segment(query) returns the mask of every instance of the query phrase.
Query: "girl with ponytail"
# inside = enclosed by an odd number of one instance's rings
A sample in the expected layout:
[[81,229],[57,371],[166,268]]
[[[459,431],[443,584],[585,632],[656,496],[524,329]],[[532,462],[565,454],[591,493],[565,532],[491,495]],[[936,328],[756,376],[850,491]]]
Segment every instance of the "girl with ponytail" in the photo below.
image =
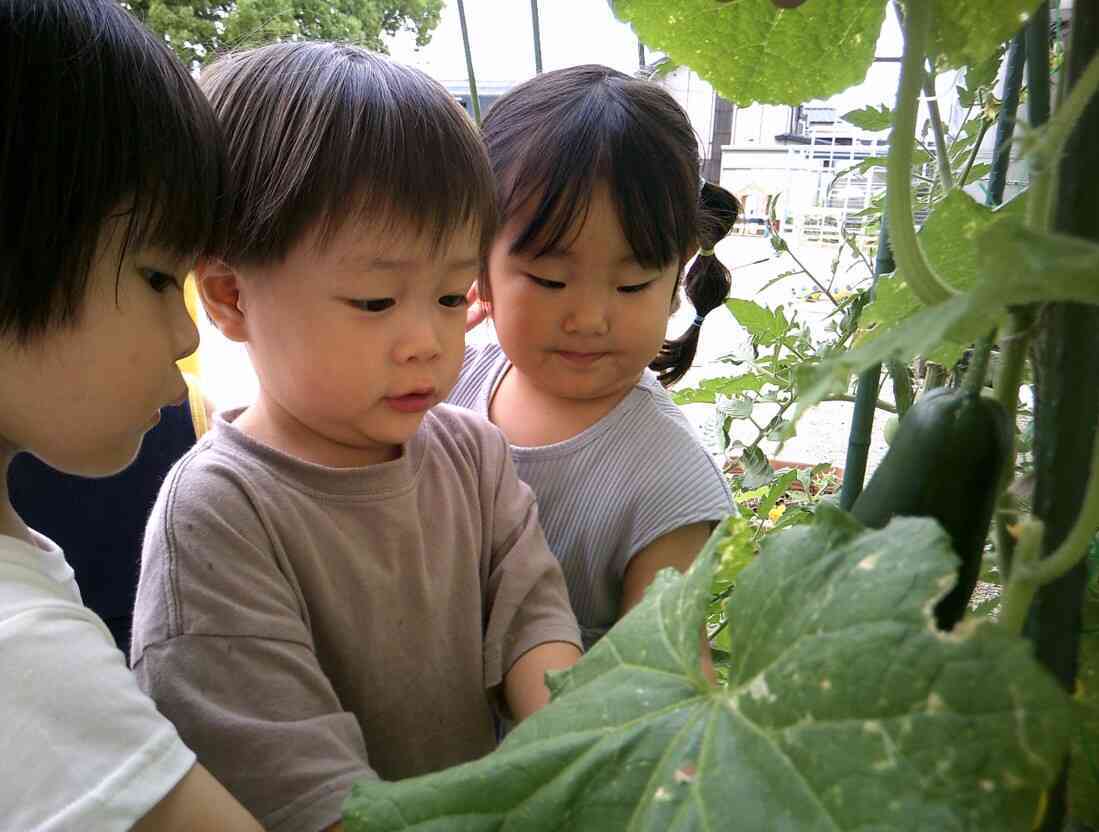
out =
[[[733,509],[723,476],[665,390],[691,367],[703,316],[722,304],[730,289],[729,274],[712,252],[736,219],[737,203],[724,189],[701,180],[697,138],[683,110],[663,88],[603,66],[587,65],[546,73],[518,86],[496,102],[485,118],[483,132],[495,178],[501,221],[469,321],[478,320],[477,308],[492,319],[499,343],[467,347],[460,379],[449,401],[481,412],[507,435],[520,476],[533,488],[547,541],[562,566],[587,648],[640,599],[657,571],[669,566],[684,570],[690,565],[715,524]],[[664,340],[681,281],[696,320],[681,337]]]

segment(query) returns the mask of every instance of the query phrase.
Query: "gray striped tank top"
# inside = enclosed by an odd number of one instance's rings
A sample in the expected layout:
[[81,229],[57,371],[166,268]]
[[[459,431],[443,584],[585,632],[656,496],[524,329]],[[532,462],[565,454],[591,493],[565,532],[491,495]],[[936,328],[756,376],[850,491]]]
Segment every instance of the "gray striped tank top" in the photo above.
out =
[[[536,494],[540,519],[550,547],[562,565],[572,603],[587,649],[617,621],[625,566],[635,554],[660,537],[680,527],[699,522],[717,522],[733,510],[730,493],[722,473],[695,436],[689,423],[650,371],[646,370],[637,384],[609,414],[583,432],[563,442],[537,447],[510,446],[518,473]],[[474,410],[487,418],[492,395],[510,364],[497,343],[467,346],[459,380],[447,401]]]

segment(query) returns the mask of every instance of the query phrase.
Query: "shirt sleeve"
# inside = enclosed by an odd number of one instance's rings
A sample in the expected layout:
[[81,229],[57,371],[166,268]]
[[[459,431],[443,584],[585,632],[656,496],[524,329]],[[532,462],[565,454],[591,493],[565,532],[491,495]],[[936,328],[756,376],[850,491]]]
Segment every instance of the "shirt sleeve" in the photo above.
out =
[[498,687],[512,665],[524,654],[540,644],[557,641],[570,643],[582,650],[578,626],[570,605],[566,585],[560,566],[548,547],[540,524],[533,491],[516,476],[506,441],[497,429],[492,428],[487,438],[482,467],[482,504],[488,512],[486,541],[491,545],[488,585],[488,610],[485,645],[486,688]]
[[734,510],[728,483],[712,458],[689,431],[671,424],[661,437],[654,440],[646,449],[644,460],[637,460],[640,469],[630,479],[637,485],[629,546],[620,562],[614,565],[614,573],[619,580],[623,579],[629,561],[639,552],[661,537],[679,528],[698,523],[718,523]]
[[281,569],[257,509],[233,482],[231,474],[205,468],[189,476],[184,461],[172,473],[155,506],[146,535],[134,622],[133,660],[135,676],[204,764],[268,830],[314,832],[340,820],[342,804],[353,781],[376,776],[369,766],[363,736],[354,715],[344,710],[317,658],[300,598]]
[[126,831],[167,795],[194,764],[196,756],[185,746],[174,729],[138,687],[106,627],[91,611],[79,605],[52,599],[27,607],[0,625],[0,697],[0,803],[4,829],[59,831],[64,830]]

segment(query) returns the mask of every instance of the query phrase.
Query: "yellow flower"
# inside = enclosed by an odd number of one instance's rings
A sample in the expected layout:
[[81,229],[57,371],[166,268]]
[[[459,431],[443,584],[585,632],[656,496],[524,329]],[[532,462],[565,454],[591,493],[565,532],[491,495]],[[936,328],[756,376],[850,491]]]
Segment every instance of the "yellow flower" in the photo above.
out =
[[786,507],[783,503],[775,506],[769,511],[768,518],[773,523],[778,521],[785,513]]

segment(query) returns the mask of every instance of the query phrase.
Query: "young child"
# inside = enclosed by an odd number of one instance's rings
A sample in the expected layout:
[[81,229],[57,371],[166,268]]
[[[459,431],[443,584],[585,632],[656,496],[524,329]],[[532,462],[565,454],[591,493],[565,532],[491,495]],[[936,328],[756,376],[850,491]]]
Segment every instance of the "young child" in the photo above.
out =
[[[478,287],[500,343],[467,350],[460,381],[448,400],[489,417],[508,437],[520,477],[534,489],[548,543],[562,565],[587,649],[641,598],[658,569],[689,566],[716,523],[732,510],[729,487],[661,385],[675,382],[691,365],[703,316],[724,302],[730,278],[711,250],[735,221],[737,204],[729,193],[700,179],[697,140],[686,115],[664,89],[601,66],[581,66],[542,74],[507,93],[488,112],[482,130],[494,172],[503,224],[491,248],[488,276]],[[663,341],[684,266],[697,251],[698,257],[683,281],[698,315],[684,336]]]
[[219,415],[204,439],[170,472],[147,529],[134,621],[133,665],[142,685],[207,765],[268,828],[315,831],[336,823],[350,784],[364,777],[405,778],[476,758],[495,748],[494,703],[519,720],[548,701],[543,672],[573,664],[581,643],[561,573],[538,524],[533,494],[516,478],[505,439],[495,427],[465,410],[438,404],[454,384],[462,360],[467,288],[482,268],[496,220],[491,171],[474,127],[446,90],[426,76],[355,47],[322,43],[278,44],[227,56],[209,67],[200,81],[224,127],[230,158],[222,259],[199,265],[199,288],[206,311],[225,336],[246,344],[259,380],[259,396],[249,407]]
[[[0,827],[12,830],[258,830],[257,824],[204,770],[170,724],[139,689],[104,623],[84,605],[63,551],[52,541],[28,527],[12,507],[7,488],[8,467],[17,452],[27,451],[63,472],[98,477],[120,471],[136,456],[144,434],[157,422],[159,409],[186,395],[175,361],[196,347],[197,333],[185,309],[179,288],[194,256],[206,247],[224,162],[217,122],[198,89],[167,48],[114,3],[100,0],[0,0],[0,338],[0,679]],[[74,510],[60,495],[54,495],[55,514]]]

